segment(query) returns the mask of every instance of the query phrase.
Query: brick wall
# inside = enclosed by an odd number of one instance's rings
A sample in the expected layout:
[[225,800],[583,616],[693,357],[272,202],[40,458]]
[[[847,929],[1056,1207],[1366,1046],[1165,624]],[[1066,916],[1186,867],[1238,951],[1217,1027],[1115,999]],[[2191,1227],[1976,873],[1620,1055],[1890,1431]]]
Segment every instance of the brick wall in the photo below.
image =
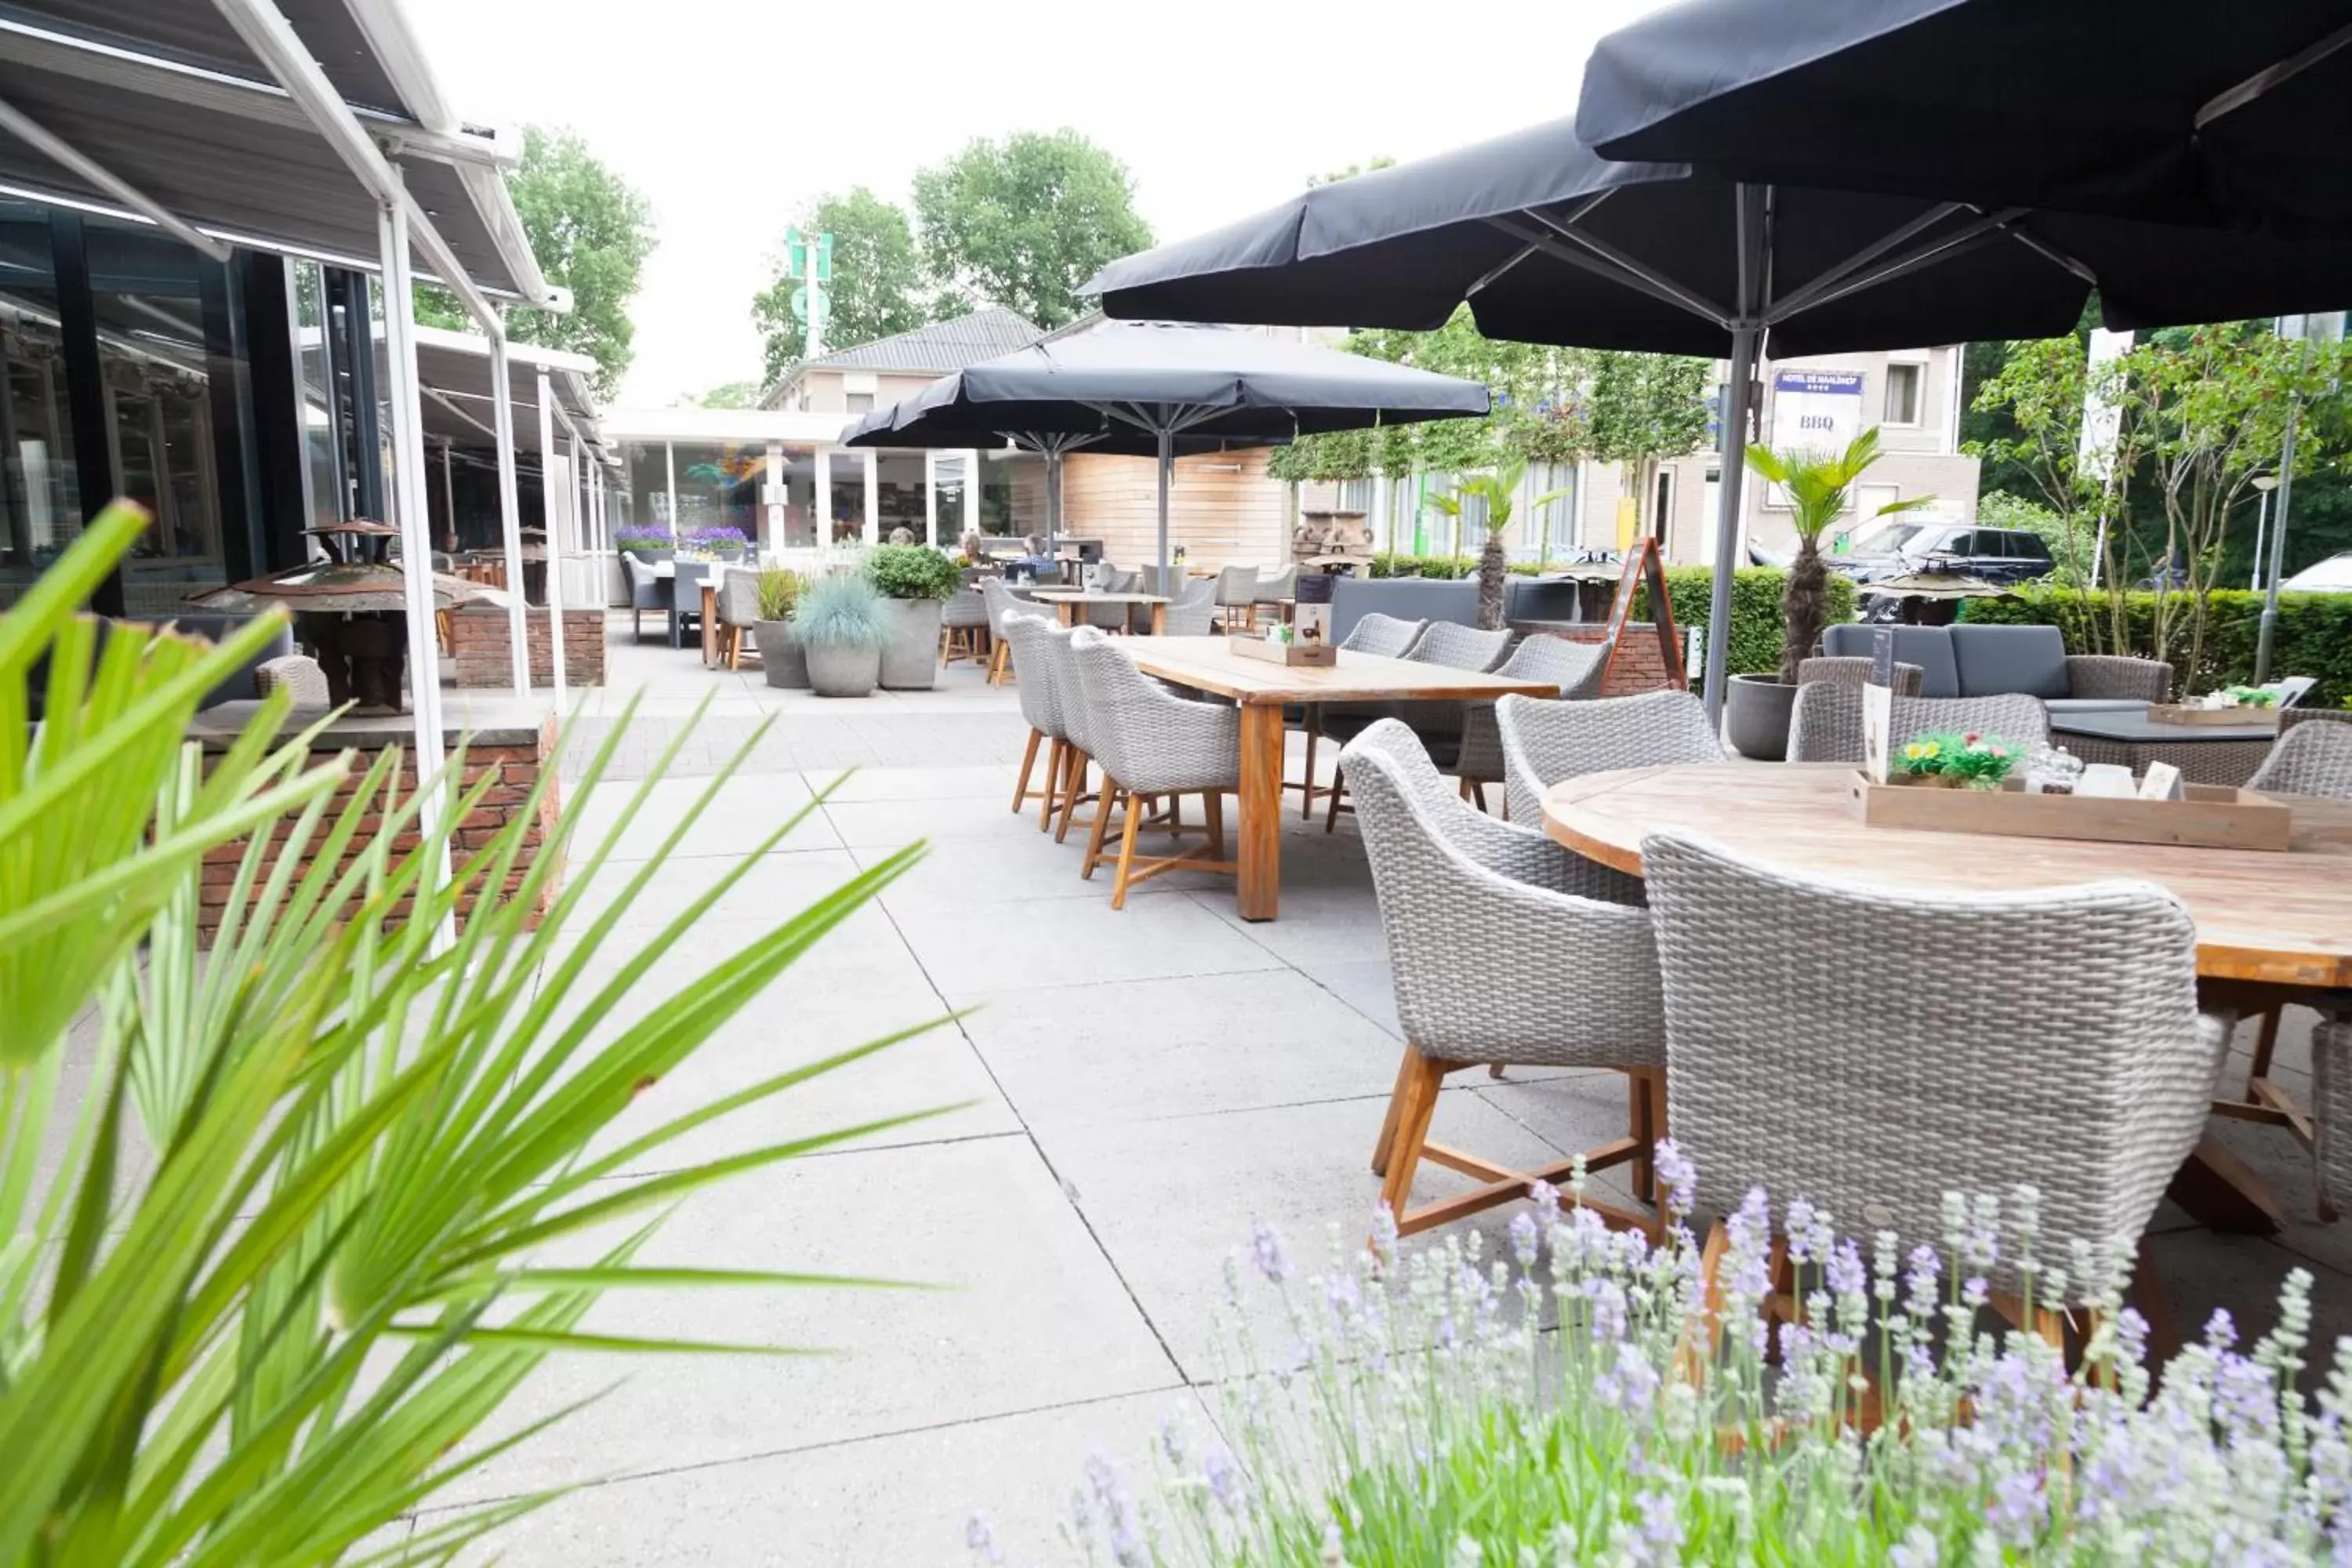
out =
[[[530,794],[544,771],[555,765],[555,729],[552,718],[535,734],[529,730],[498,729],[480,732],[467,752],[463,779],[467,789],[488,778],[491,785],[454,831],[457,863],[484,846],[528,808]],[[205,943],[216,933],[233,892],[247,841],[240,840],[216,847],[205,856],[199,896],[199,927]],[[310,757],[313,766],[331,761],[344,749],[355,751],[346,781],[338,787],[313,844],[324,837],[388,742],[339,738],[331,729]],[[502,889],[510,896],[537,860],[560,811],[559,788],[549,788]],[[404,752],[397,794],[405,800],[417,784],[414,758]],[[484,889],[469,887],[459,893],[460,922]],[[394,838],[395,854],[414,849],[419,837],[412,830]],[[561,868],[542,890],[541,913],[560,888]],[[357,837],[363,841],[381,828],[381,819],[362,819]],[[284,843],[290,826],[281,822],[273,833],[274,842]],[[305,870],[314,862],[308,854],[301,863]]]
[[[1672,685],[1654,625],[1647,623],[1627,623],[1600,694],[1603,697],[1619,697],[1667,688]],[[1580,643],[1598,643],[1606,639],[1607,624],[1596,622],[1587,626],[1548,625],[1545,630]]]
[[[497,689],[511,685],[508,611],[499,606],[474,605],[451,611],[451,647],[456,683],[459,688]],[[566,678],[571,686],[602,686],[604,680],[605,618],[601,606],[564,611]],[[528,642],[533,684],[551,687],[553,677],[549,650],[549,617],[544,608],[535,608],[527,615]]]

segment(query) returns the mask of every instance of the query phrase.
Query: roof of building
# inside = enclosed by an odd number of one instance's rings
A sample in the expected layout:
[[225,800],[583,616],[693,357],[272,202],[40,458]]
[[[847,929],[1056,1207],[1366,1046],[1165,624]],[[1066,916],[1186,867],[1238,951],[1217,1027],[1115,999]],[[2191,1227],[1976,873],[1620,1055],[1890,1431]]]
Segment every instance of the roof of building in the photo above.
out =
[[1039,339],[1042,329],[1007,308],[989,307],[952,320],[927,324],[902,333],[824,354],[795,367],[794,374],[809,369],[853,369],[947,374],[971,364],[1020,349]]

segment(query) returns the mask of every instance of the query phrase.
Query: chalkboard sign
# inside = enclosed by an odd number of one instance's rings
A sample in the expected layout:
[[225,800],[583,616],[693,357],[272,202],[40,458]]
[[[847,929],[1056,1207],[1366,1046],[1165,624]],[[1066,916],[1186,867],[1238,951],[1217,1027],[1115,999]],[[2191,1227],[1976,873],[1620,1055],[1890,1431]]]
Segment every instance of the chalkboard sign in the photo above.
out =
[[[1675,688],[1686,690],[1688,683],[1681,643],[1675,628],[1656,540],[1643,536],[1628,550],[1608,620],[1609,658],[1612,667],[1621,647],[1638,588],[1646,582],[1649,588],[1653,626],[1659,640],[1663,667]],[[1603,688],[1609,677],[1604,670]]]

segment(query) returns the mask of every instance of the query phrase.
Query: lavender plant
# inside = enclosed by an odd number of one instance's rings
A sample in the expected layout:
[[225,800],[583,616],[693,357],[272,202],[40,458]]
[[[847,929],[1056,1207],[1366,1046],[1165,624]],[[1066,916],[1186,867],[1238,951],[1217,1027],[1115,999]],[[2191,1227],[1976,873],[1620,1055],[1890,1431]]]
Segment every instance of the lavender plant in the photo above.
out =
[[[2077,1251],[2064,1270],[2034,1256],[2037,1195],[1946,1200],[1944,1248],[1839,1237],[1832,1215],[1798,1199],[1780,1216],[1799,1312],[1770,1311],[1772,1224],[1761,1190],[1729,1218],[1716,1312],[1706,1310],[1687,1212],[1693,1173],[1669,1142],[1658,1150],[1669,1219],[1664,1242],[1604,1228],[1593,1212],[1546,1192],[1511,1222],[1503,1257],[1487,1257],[1475,1232],[1402,1255],[1384,1215],[1371,1247],[1335,1232],[1327,1270],[1302,1279],[1270,1228],[1228,1260],[1215,1431],[1167,1426],[1150,1463],[1157,1480],[1139,1500],[1107,1460],[1090,1463],[1064,1542],[1077,1560],[1139,1568],[1715,1563],[1940,1564],[2352,1562],[2352,1341],[2341,1342],[2315,1405],[2298,1387],[2310,1321],[2308,1273],[2287,1277],[2275,1329],[2247,1351],[2224,1312],[2157,1375],[2146,1363],[2147,1324],[2121,1300],[2129,1250]],[[2020,1280],[2030,1323],[2034,1300],[2086,1302],[2089,1329],[2077,1370],[2041,1337],[1981,1325],[1994,1277]],[[982,1562],[1004,1560],[983,1517],[967,1539]]]

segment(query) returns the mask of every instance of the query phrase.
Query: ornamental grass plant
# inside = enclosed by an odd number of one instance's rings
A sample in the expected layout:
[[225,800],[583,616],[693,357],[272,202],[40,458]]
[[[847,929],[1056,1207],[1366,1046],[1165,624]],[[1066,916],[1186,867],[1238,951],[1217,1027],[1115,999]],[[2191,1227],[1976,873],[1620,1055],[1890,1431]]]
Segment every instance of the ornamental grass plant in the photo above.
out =
[[[640,1267],[634,1258],[668,1209],[715,1183],[915,1119],[889,1117],[697,1163],[667,1152],[677,1138],[892,1044],[857,1043],[651,1125],[615,1126],[646,1086],[675,1072],[920,851],[887,856],[797,914],[715,951],[704,917],[801,818],[769,835],[664,928],[615,931],[742,757],[673,822],[663,846],[592,906],[584,896],[677,750],[655,762],[603,845],[575,842],[583,801],[622,738],[618,727],[579,776],[574,806],[553,812],[554,768],[487,844],[460,849],[451,830],[502,776],[457,757],[418,793],[403,790],[399,752],[315,761],[316,729],[287,732],[288,694],[275,693],[226,752],[208,757],[183,738],[200,698],[278,632],[267,616],[215,646],[75,612],[147,525],[132,507],[103,512],[0,622],[0,1565],[15,1568],[303,1568],[310,1564],[443,1562],[557,1491],[444,1506],[441,1494],[570,1411],[512,1431],[499,1409],[545,1357],[581,1350],[638,1356],[789,1351],[598,1333],[586,1316],[606,1290],[868,1289],[880,1283],[809,1274]],[[232,890],[208,942],[199,916],[207,854],[236,845]],[[397,1546],[388,1526],[435,1505]]]
[[[1228,1261],[1211,1431],[1165,1426],[1139,1492],[1107,1458],[1091,1461],[1063,1533],[1068,1561],[1202,1568],[1553,1568],[1571,1564],[2300,1563],[2352,1557],[2352,1340],[2340,1343],[2314,1402],[2302,1388],[2312,1278],[2298,1268],[2284,1282],[2276,1326],[2249,1348],[2224,1312],[2160,1372],[2147,1364],[2147,1325],[2121,1300],[2130,1251],[2038,1259],[2036,1194],[1946,1199],[1943,1247],[1839,1236],[1833,1216],[1796,1200],[1775,1221],[1759,1190],[1730,1217],[1713,1310],[1701,1289],[1700,1248],[1682,1220],[1694,1173],[1668,1142],[1657,1165],[1671,1223],[1662,1242],[1603,1227],[1593,1212],[1540,1190],[1492,1257],[1474,1231],[1402,1253],[1384,1215],[1371,1244],[1335,1232],[1324,1271],[1304,1278],[1268,1228]],[[2039,1335],[1990,1326],[1989,1279],[2015,1274],[2031,1323],[2037,1302],[2084,1303],[2079,1365]],[[1783,1236],[1799,1310],[1791,1320],[1770,1310],[1773,1236]],[[985,1515],[974,1517],[967,1542],[982,1563],[1005,1560]]]

